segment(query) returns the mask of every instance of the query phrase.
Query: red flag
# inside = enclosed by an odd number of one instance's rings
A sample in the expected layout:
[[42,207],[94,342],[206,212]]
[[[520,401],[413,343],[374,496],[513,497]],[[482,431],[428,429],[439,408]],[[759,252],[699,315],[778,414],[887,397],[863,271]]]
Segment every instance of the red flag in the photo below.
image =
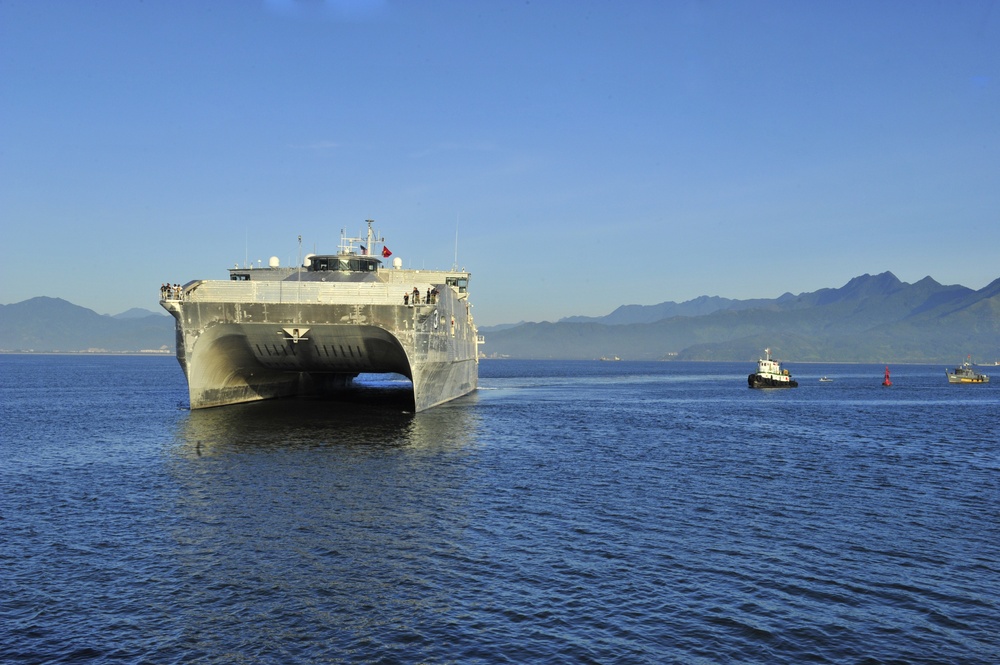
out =
[[382,253],[383,258],[388,258],[392,253],[387,247],[383,246]]

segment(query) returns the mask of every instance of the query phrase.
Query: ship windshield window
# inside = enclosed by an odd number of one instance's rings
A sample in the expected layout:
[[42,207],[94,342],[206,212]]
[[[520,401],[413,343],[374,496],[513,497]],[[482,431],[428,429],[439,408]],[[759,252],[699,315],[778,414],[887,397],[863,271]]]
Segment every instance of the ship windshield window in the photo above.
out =
[[342,270],[348,270],[352,272],[368,272],[376,270],[378,261],[365,258],[353,258],[347,261],[342,261]]
[[344,258],[326,256],[328,257],[313,257],[311,260],[310,270],[315,271],[361,272],[367,272],[376,271],[380,262],[376,259],[358,257]]

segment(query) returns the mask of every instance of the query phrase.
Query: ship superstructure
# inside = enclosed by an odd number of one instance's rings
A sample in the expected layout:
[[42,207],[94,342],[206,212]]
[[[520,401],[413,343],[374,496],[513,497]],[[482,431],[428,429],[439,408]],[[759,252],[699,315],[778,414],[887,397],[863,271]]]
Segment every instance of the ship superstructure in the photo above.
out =
[[478,379],[478,337],[468,297],[470,272],[404,269],[398,256],[387,269],[381,260],[393,254],[372,229],[373,221],[368,219],[366,237],[347,237],[343,232],[337,254],[309,254],[296,267],[282,267],[274,256],[267,267],[230,268],[228,280],[193,280],[182,287],[162,289],[161,305],[176,318],[177,358],[187,377],[191,409],[211,407],[334,389],[350,384],[360,373],[400,374],[412,382],[414,412],[423,410],[476,390]]

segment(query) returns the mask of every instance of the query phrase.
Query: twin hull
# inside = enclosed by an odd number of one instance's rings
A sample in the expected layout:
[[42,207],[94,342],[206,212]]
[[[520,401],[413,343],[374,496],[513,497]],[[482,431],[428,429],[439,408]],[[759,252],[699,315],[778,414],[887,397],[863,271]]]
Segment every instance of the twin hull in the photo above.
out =
[[200,299],[196,290],[188,286],[184,299],[164,302],[164,307],[177,318],[177,356],[188,380],[191,409],[197,409],[313,392],[346,385],[360,373],[397,373],[413,381],[413,410],[420,411],[476,390],[478,377],[477,336],[466,300],[457,298],[451,289],[444,289],[437,304],[405,305],[401,304],[240,302]]

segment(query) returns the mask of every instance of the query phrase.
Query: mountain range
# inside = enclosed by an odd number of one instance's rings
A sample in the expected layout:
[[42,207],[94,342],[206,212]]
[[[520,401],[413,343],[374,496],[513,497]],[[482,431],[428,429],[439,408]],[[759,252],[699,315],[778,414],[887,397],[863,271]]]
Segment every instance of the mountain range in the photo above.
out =
[[[624,360],[704,360],[753,361],[768,347],[787,362],[932,362],[957,363],[971,355],[974,360],[991,363],[1000,358],[1000,278],[978,291],[959,285],[942,285],[929,276],[913,284],[903,282],[890,272],[855,277],[843,286],[794,295],[788,292],[775,299],[736,300],[707,295],[681,303],[665,302],[654,305],[623,305],[604,317],[570,317],[557,322],[523,323],[481,328],[487,343],[482,349],[488,356],[533,359],[590,359],[617,356]],[[98,351],[114,352],[173,351],[175,346],[174,317],[137,308],[115,316],[106,316],[57,298],[39,297],[0,307],[0,351],[69,352]]]
[[572,317],[553,323],[527,323],[507,328],[483,328],[487,343],[482,351],[497,357],[572,359],[615,357],[638,360],[710,360],[747,361],[757,359],[768,346],[785,360],[804,362],[958,362],[970,355],[976,360],[992,362],[1000,356],[1000,278],[978,291],[959,285],[943,286],[929,276],[913,284],[903,282],[890,272],[855,277],[843,286],[795,295],[788,293],[774,299],[733,300],[708,296],[681,303],[669,302],[646,306],[624,305],[605,317]]
[[151,351],[173,352],[175,344],[174,318],[168,314],[135,308],[114,316],[102,315],[59,298],[37,297],[22,302],[0,306],[0,351],[67,352],[128,352]]

